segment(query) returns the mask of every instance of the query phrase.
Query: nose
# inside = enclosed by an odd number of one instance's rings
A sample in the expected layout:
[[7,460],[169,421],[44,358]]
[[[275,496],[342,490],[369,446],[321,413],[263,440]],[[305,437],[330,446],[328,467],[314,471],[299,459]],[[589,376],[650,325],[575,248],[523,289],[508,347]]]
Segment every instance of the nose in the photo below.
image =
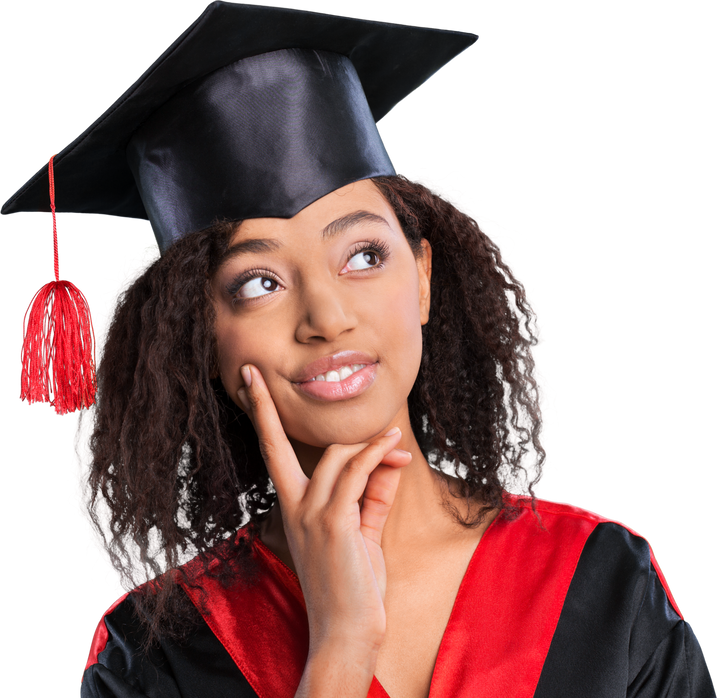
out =
[[347,330],[353,329],[356,325],[356,316],[354,310],[355,299],[347,288],[340,292],[337,285],[333,285],[329,279],[314,279],[306,284],[300,296],[298,312],[298,323],[296,331],[296,339],[300,342],[304,342],[315,337],[319,337],[330,342]]

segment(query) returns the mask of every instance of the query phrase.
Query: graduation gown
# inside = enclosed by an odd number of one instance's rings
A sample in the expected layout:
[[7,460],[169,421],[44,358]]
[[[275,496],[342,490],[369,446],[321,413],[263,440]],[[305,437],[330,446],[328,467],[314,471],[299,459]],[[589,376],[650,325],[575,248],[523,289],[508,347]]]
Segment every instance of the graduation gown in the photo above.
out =
[[[471,559],[459,589],[439,648],[429,696],[459,698],[613,698],[715,698],[715,693],[699,646],[688,624],[683,619],[646,541],[624,526],[573,507],[538,501],[536,517],[528,500],[513,499],[520,506],[517,517],[498,516],[484,534]],[[258,540],[254,552],[259,565],[259,583],[225,588],[214,579],[200,578],[207,595],[201,622],[185,642],[163,641],[146,653],[139,650],[143,633],[130,594],[112,606],[98,625],[82,684],[82,698],[293,698],[307,658],[309,637],[306,609],[297,577]],[[388,694],[374,677],[368,698],[388,698]],[[201,610],[197,590],[183,589]]]

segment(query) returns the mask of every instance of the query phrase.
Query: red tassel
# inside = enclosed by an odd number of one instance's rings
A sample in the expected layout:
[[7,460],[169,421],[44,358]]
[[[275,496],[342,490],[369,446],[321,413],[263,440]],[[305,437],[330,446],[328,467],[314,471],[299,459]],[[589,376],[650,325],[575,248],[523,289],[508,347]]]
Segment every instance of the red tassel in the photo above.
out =
[[53,218],[53,232],[55,263],[55,281],[47,284],[36,293],[25,316],[22,367],[21,399],[32,402],[51,402],[58,414],[63,414],[92,405],[95,399],[96,387],[94,351],[95,338],[88,304],[83,294],[71,282],[59,279],[59,268],[54,193],[53,155],[49,163],[50,199]]

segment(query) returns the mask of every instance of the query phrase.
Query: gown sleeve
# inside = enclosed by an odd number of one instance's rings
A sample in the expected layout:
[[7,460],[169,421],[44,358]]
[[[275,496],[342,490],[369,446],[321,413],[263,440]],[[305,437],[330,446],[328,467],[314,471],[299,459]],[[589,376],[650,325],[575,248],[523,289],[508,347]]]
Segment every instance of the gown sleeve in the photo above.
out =
[[698,642],[690,626],[673,606],[671,598],[651,559],[647,566],[644,584],[637,583],[636,591],[641,597],[638,611],[630,632],[630,681],[627,692],[627,698],[715,698],[715,692]]
[[180,641],[162,640],[152,644],[148,650],[144,645],[144,631],[135,607],[133,598],[129,594],[107,613],[98,627],[81,687],[81,698],[200,698],[204,696],[215,698],[257,698],[257,695],[219,640],[214,635],[206,623],[200,620],[185,639]]
[[574,574],[535,694],[535,698],[606,698],[616,696],[631,698],[715,698],[715,692],[700,648],[690,627],[681,617],[657,569],[646,541],[620,525],[609,522],[597,526],[586,543]]
[[82,679],[81,698],[153,698],[161,696],[165,698],[180,698],[181,694],[161,646],[153,645],[148,652],[142,650],[142,629],[131,596],[127,596],[108,611],[100,623],[94,638],[89,660]]
[[699,645],[688,623],[681,619],[658,645],[641,667],[637,675],[631,683],[627,692],[627,698],[715,698],[715,692]]

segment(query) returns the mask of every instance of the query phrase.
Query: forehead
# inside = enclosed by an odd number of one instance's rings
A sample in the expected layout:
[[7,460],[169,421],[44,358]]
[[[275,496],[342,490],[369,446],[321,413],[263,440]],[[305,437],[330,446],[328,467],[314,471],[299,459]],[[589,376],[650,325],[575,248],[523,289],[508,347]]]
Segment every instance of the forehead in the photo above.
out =
[[289,240],[308,235],[329,237],[325,231],[333,222],[356,213],[367,214],[359,217],[358,222],[367,225],[384,225],[380,219],[384,220],[386,225],[393,233],[401,233],[400,225],[391,207],[376,186],[369,180],[361,180],[338,189],[315,201],[291,218],[260,218],[243,221],[234,234],[232,244],[251,238],[272,238],[282,240]]

